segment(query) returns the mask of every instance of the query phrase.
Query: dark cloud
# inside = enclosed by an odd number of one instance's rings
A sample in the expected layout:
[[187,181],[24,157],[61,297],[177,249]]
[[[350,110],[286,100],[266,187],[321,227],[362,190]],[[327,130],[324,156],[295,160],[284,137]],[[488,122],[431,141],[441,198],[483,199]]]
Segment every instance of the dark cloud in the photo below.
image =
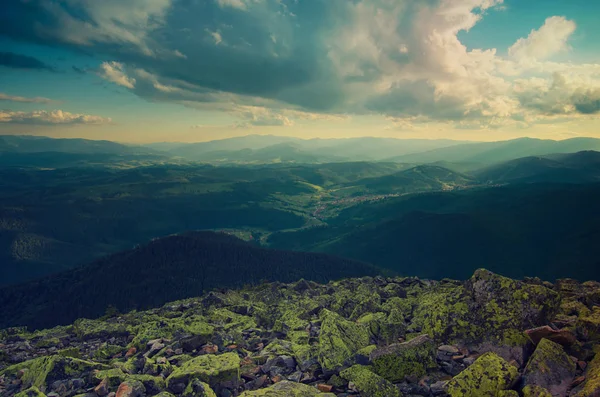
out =
[[19,69],[31,69],[44,70],[55,71],[54,68],[48,65],[36,58],[11,52],[0,52],[0,66],[2,66]]

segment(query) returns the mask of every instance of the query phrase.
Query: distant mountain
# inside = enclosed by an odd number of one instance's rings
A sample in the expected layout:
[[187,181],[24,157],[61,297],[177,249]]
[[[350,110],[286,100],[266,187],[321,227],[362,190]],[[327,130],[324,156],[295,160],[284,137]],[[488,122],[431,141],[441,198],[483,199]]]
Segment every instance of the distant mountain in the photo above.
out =
[[477,182],[471,177],[442,167],[431,165],[420,165],[388,175],[359,180],[352,184],[354,186],[360,186],[364,188],[360,190],[372,193],[386,194],[395,193],[412,193],[425,191],[442,190],[451,190],[458,187],[463,187],[475,184]]
[[465,143],[460,141],[442,140],[397,139],[369,137],[338,139],[304,139],[266,135],[250,135],[206,142],[182,144],[152,144],[147,146],[157,149],[161,149],[173,155],[196,161],[243,162],[264,162],[283,161],[300,163],[305,162],[364,161],[382,160],[388,157],[420,152]]
[[262,281],[292,282],[302,278],[321,282],[348,277],[377,275],[379,270],[368,264],[321,254],[272,250],[256,246],[229,235],[209,232],[191,232],[184,234],[160,238],[140,247],[103,258],[89,265],[25,284],[0,289],[0,329],[14,325],[26,325],[35,328],[69,323],[80,317],[96,317],[102,315],[108,306],[112,305],[123,311],[155,307],[169,301],[195,296],[216,288],[230,288],[256,284]]
[[387,159],[391,161],[415,163],[432,163],[442,161],[458,163],[465,162],[477,163],[490,165],[518,158],[532,156],[540,156],[558,153],[569,153],[587,150],[600,150],[600,139],[590,138],[575,138],[559,141],[528,138],[522,138],[513,140],[496,142],[467,143],[423,152],[397,156]]
[[580,279],[600,279],[600,210],[600,184],[517,184],[499,188],[469,189],[463,191],[426,193],[355,206],[342,211],[338,217],[327,221],[329,225],[292,232],[274,233],[269,239],[270,245],[277,248],[326,252],[368,262],[401,273],[433,278],[461,277],[482,266],[516,277],[537,276],[546,279],[569,277]]
[[103,140],[71,139],[59,139],[37,136],[26,136],[0,135],[0,152],[25,153],[56,152],[82,154],[156,154],[156,151],[139,146],[130,146]]
[[600,182],[600,152],[592,151],[583,151],[583,152],[564,154],[557,154],[546,156],[536,156],[521,158],[485,168],[474,173],[480,181],[490,183],[542,183],[546,182],[567,183],[589,183]]

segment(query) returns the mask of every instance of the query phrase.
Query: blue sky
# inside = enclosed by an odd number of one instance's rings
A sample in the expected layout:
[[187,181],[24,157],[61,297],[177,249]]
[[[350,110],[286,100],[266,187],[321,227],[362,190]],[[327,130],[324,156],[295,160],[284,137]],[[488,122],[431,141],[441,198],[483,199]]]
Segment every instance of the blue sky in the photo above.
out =
[[0,16],[0,134],[29,134],[138,142],[163,141],[198,141],[259,133],[307,137],[381,136],[404,138],[495,140],[526,136],[561,139],[578,136],[600,136],[600,25],[596,20],[600,12],[600,3],[578,0],[134,0],[33,0],[9,2]]

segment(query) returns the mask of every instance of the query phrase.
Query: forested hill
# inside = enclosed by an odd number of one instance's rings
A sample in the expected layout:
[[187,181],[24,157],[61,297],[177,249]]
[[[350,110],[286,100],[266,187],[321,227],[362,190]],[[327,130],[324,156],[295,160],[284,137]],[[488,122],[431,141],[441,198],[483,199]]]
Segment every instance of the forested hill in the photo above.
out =
[[368,264],[323,254],[283,251],[261,248],[229,235],[210,232],[191,232],[157,239],[148,244],[103,258],[89,265],[25,284],[0,289],[0,328],[16,325],[25,325],[35,328],[69,323],[80,317],[96,317],[102,315],[110,304],[122,311],[155,307],[169,301],[195,296],[216,288],[233,288],[265,281],[291,282],[302,278],[322,282],[340,278],[373,275],[378,274],[378,269]]

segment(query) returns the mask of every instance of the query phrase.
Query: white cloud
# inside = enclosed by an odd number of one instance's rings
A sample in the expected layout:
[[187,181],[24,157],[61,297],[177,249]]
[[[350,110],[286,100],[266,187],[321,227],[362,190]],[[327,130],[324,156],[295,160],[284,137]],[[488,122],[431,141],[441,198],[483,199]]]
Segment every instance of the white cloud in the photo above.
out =
[[514,45],[509,48],[508,52],[510,56],[518,61],[527,61],[544,60],[568,48],[567,41],[576,29],[576,23],[561,16],[554,16],[547,19],[542,27],[537,30],[532,30],[528,37],[519,39]]
[[243,0],[216,0],[218,5],[223,8],[228,7],[229,7],[242,10],[246,10],[247,8],[247,2]]
[[36,124],[40,125],[71,124],[106,124],[111,122],[111,119],[99,116],[82,114],[75,114],[60,110],[50,111],[35,111],[29,112],[5,110],[0,110],[0,123]]
[[48,98],[40,97],[29,97],[15,96],[2,93],[0,93],[0,100],[16,102],[25,103],[51,103],[56,102]]
[[221,34],[218,30],[213,32],[207,28],[206,31],[212,38],[214,41],[215,45],[218,45],[223,42],[223,40]]
[[235,124],[236,127],[244,128],[252,126],[276,126],[289,127],[294,125],[294,123],[290,118],[283,114],[273,110],[264,107],[252,106],[236,106],[231,111],[232,114],[243,120]]
[[[174,2],[170,0],[133,0],[125,5],[119,0],[96,1],[86,0],[53,3],[49,0],[38,0],[53,22],[41,27],[37,40],[52,40],[77,46],[115,60],[101,64],[98,74],[148,100],[177,103],[189,107],[230,113],[240,120],[240,125],[292,125],[296,122],[315,120],[344,120],[343,114],[380,114],[392,118],[398,126],[446,123],[464,128],[509,126],[519,128],[528,123],[584,117],[597,112],[600,81],[600,64],[581,64],[551,61],[552,56],[568,49],[569,40],[576,28],[576,22],[554,15],[509,48],[467,48],[460,38],[489,14],[502,7],[504,0],[338,0],[316,1],[276,0],[216,0],[196,2]],[[89,21],[72,17],[72,15],[89,15]],[[32,28],[43,17],[31,21]],[[307,15],[320,15],[307,21]]]
[[136,82],[135,78],[130,77],[125,74],[123,64],[113,61],[111,62],[103,62],[100,66],[99,75],[103,78],[116,84],[132,89],[134,88]]

